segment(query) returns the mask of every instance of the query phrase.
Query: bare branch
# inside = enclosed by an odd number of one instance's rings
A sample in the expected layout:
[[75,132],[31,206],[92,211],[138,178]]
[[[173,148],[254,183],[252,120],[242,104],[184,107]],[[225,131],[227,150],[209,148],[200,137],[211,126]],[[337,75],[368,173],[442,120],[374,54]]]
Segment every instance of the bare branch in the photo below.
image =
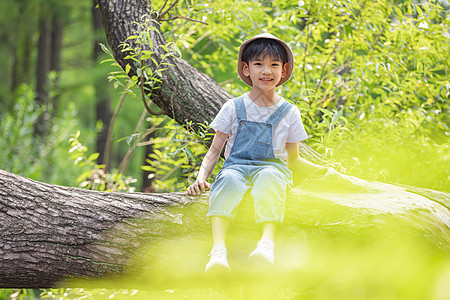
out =
[[160,22],[165,21],[169,21],[177,19],[183,19],[195,22],[198,22],[206,25],[210,25],[208,23],[198,20],[183,16],[174,16],[176,17],[172,17],[167,19],[159,19]]
[[112,143],[112,133],[116,119],[121,108],[125,98],[128,92],[127,91],[130,86],[131,86],[131,82],[128,82],[125,89],[122,93],[118,103],[109,124],[108,129],[106,141],[105,143],[104,154],[103,164],[105,165],[105,169],[109,171],[110,165],[110,159]]
[[158,12],[158,16],[161,15],[162,12],[166,5],[168,1],[169,0],[165,0],[165,1],[163,5],[159,10]]
[[171,10],[178,4],[179,0],[177,0],[173,2],[165,11],[160,14],[159,15],[157,20],[160,22],[162,20],[163,16],[167,14]]

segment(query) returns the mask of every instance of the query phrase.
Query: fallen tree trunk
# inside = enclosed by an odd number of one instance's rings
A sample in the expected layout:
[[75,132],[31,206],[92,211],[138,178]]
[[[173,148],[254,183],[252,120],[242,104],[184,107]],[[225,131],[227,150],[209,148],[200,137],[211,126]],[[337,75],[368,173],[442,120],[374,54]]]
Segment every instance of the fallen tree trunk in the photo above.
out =
[[[53,287],[65,284],[61,281],[70,278],[85,278],[84,285],[94,278],[114,278],[122,274],[131,275],[129,284],[161,288],[186,284],[205,286],[203,271],[210,245],[209,227],[205,218],[207,207],[206,197],[191,197],[183,193],[153,194],[127,193],[107,193],[41,183],[0,170],[0,288],[21,287],[32,288]],[[381,234],[383,248],[406,234],[412,233],[440,253],[448,255],[450,251],[450,231],[449,194],[421,189],[421,195],[404,187],[366,181],[336,173],[331,173],[321,178],[311,178],[289,193],[285,224],[279,238],[289,242],[279,248],[279,271],[299,272],[303,263],[295,259],[282,260],[303,248],[297,242],[305,236],[311,237],[330,232],[352,240],[371,239]],[[242,205],[240,218],[232,227],[230,252],[241,254],[236,260],[242,260],[242,249],[250,249],[257,239],[258,231],[251,218],[251,204],[247,201]],[[146,278],[146,282],[140,282],[139,278]],[[137,275],[145,273],[145,277]]]
[[[147,237],[169,237],[174,234],[182,234],[187,229],[181,214],[171,213],[170,209],[175,206],[180,208],[193,203],[193,198],[181,193],[164,194],[106,193],[40,183],[0,170],[0,253],[1,257],[0,268],[0,287],[46,287],[53,286],[63,278],[74,276],[89,277],[101,277],[107,274],[123,272],[127,259],[140,247]],[[196,201],[197,205],[204,206],[204,201]]]

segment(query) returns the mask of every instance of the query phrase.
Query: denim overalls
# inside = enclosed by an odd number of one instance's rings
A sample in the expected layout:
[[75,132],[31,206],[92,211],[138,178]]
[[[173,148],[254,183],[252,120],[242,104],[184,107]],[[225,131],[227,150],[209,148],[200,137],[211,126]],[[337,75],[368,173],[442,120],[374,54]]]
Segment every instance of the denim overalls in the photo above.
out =
[[207,216],[221,216],[229,218],[235,218],[237,208],[247,190],[253,186],[251,193],[254,199],[256,223],[268,222],[283,223],[286,195],[286,189],[292,185],[292,173],[285,162],[275,157],[273,149],[272,134],[274,126],[282,119],[291,108],[292,104],[285,102],[276,110],[266,122],[255,122],[247,120],[246,111],[242,95],[234,100],[239,125],[234,143],[229,156],[226,160],[214,183],[211,187],[209,209]]

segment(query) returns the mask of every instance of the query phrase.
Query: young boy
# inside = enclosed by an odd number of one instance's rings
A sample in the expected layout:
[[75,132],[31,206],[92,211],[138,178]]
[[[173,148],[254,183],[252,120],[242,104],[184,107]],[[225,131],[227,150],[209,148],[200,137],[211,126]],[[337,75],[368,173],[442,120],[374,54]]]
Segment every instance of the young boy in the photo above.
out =
[[[262,236],[255,250],[250,254],[249,259],[274,264],[274,238],[277,224],[281,224],[284,216],[286,189],[292,185],[292,170],[313,171],[323,168],[301,159],[298,155],[298,142],[307,138],[298,108],[276,94],[275,89],[289,79],[293,71],[294,61],[291,49],[285,42],[266,32],[245,41],[240,47],[238,57],[238,75],[251,88],[250,92],[226,102],[210,125],[216,132],[212,144],[203,161],[196,181],[186,189],[189,195],[198,195],[210,188],[210,202],[207,216],[211,218],[213,242],[213,247],[205,271],[218,270],[230,270],[225,241],[229,223],[236,213],[236,209],[248,189],[252,188],[256,221],[262,228]],[[227,138],[229,138],[225,152],[225,162],[212,187],[207,180],[217,162]]]

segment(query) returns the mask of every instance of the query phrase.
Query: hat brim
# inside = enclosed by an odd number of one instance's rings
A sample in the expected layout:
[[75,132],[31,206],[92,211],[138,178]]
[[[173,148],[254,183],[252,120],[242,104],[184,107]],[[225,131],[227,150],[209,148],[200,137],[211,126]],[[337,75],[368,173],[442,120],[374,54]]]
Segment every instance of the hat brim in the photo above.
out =
[[247,40],[240,46],[238,55],[238,59],[237,70],[239,75],[243,82],[252,87],[252,82],[249,76],[245,76],[243,72],[243,65],[242,56],[245,46],[256,39],[265,38],[276,40],[278,42],[284,47],[287,53],[288,58],[286,74],[284,77],[283,76],[277,85],[277,87],[289,80],[292,74],[294,66],[294,60],[292,52],[289,46],[283,41],[279,39],[273,35],[268,33],[264,33],[256,36]]

